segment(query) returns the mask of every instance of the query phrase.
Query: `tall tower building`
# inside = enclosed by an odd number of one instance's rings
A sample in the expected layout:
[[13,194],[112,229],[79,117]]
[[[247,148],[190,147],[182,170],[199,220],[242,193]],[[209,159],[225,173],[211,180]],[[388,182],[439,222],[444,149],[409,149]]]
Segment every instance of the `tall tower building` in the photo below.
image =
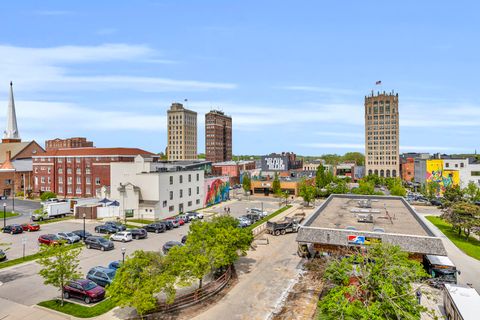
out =
[[192,160],[197,159],[197,113],[191,110],[185,109],[181,103],[173,103],[168,111],[168,141],[167,152],[168,160]]
[[376,96],[373,91],[371,95],[365,97],[365,156],[366,174],[372,174],[384,177],[398,177],[400,174],[399,151],[399,123],[398,100],[398,93],[377,93]]
[[218,162],[229,161],[232,159],[232,118],[217,110],[213,110],[205,115],[205,134],[206,140],[205,144],[206,152],[206,161]]
[[18,130],[17,123],[15,107],[13,92],[13,84],[14,83],[10,82],[10,91],[8,108],[7,113],[7,124],[2,141],[2,143],[8,143],[21,142]]

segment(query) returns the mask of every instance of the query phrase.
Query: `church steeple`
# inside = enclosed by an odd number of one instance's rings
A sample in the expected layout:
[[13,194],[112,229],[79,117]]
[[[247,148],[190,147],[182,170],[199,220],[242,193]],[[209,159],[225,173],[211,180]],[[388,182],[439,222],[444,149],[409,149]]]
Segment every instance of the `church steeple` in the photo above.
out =
[[13,92],[13,84],[14,83],[10,82],[10,92],[8,108],[7,113],[7,124],[6,129],[4,132],[4,136],[2,140],[2,143],[20,142],[21,141],[18,130],[17,123],[15,107]]

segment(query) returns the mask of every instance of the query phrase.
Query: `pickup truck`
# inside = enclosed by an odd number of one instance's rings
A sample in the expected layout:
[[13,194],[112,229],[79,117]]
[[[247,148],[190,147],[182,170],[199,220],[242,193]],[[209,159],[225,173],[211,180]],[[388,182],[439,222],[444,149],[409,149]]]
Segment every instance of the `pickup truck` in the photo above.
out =
[[290,232],[297,232],[300,226],[298,222],[294,219],[286,219],[286,220],[278,222],[267,222],[267,226],[266,227],[267,233],[275,235],[275,236],[287,234],[285,233]]

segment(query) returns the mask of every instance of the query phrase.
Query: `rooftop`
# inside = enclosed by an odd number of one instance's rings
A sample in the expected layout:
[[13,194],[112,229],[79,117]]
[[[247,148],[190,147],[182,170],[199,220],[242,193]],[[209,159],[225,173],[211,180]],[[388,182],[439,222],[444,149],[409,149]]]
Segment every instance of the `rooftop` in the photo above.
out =
[[[309,220],[305,222],[305,226],[345,230],[348,226],[351,230],[374,232],[374,228],[382,228],[385,233],[404,234],[420,236],[433,236],[430,230],[420,221],[411,208],[406,205],[400,198],[392,197],[369,197],[371,208],[360,207],[360,201],[368,197],[350,196],[341,197],[337,196],[333,196],[329,202],[319,208]],[[365,217],[368,220],[371,215],[373,223],[365,222],[359,222],[359,218]]]
[[38,156],[35,156],[35,158],[42,157],[63,157],[68,156],[72,157],[79,156],[127,156],[148,155],[153,155],[153,153],[137,148],[105,148],[88,147],[84,148],[67,148],[54,150],[50,150]]
[[228,166],[243,165],[248,164],[256,161],[254,160],[245,160],[235,161],[231,160],[233,161],[229,161],[214,163],[211,165],[216,166]]
[[445,284],[445,288],[449,292],[452,299],[457,308],[461,310],[463,319],[468,320],[478,319],[478,314],[480,302],[480,296],[474,288],[466,287],[450,284]]

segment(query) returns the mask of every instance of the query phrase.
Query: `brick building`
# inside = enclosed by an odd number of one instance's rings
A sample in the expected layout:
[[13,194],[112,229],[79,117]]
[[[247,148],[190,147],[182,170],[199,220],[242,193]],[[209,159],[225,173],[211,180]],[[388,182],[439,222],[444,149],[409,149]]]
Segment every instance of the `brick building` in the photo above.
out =
[[229,161],[216,163],[212,164],[212,175],[217,176],[229,176],[230,180],[230,185],[239,184],[240,182],[240,172],[245,171],[252,170],[256,168],[256,163],[253,161],[242,160],[240,161]]
[[33,185],[32,162],[32,156],[43,154],[45,151],[36,141],[22,142],[17,125],[16,114],[13,92],[13,84],[10,82],[10,89],[9,102],[7,112],[7,123],[3,138],[0,144],[0,195],[10,196],[14,193],[23,192],[25,196],[32,191]]
[[54,192],[60,197],[70,198],[73,197],[95,197],[98,191],[103,187],[110,187],[110,163],[115,162],[133,162],[137,155],[148,155],[152,156],[153,154],[147,151],[135,148],[71,148],[69,149],[60,149],[48,151],[42,155],[33,157],[34,192],[38,194],[48,190]]
[[230,161],[232,158],[232,118],[217,110],[213,110],[205,115],[205,137],[206,141],[205,145],[206,151],[206,161],[221,162]]
[[45,141],[45,147],[46,151],[68,148],[75,148],[94,147],[94,146],[92,141],[88,141],[85,137],[74,137],[70,138],[62,139],[58,138],[54,139]]
[[409,158],[401,158],[401,169],[400,167],[402,181],[403,180],[412,182],[414,180],[415,174],[415,158],[411,157],[407,157]]
[[184,108],[181,103],[173,103],[167,112],[168,120],[167,126],[168,132],[167,158],[171,161],[180,160],[193,160],[197,159],[197,113],[193,111]]

